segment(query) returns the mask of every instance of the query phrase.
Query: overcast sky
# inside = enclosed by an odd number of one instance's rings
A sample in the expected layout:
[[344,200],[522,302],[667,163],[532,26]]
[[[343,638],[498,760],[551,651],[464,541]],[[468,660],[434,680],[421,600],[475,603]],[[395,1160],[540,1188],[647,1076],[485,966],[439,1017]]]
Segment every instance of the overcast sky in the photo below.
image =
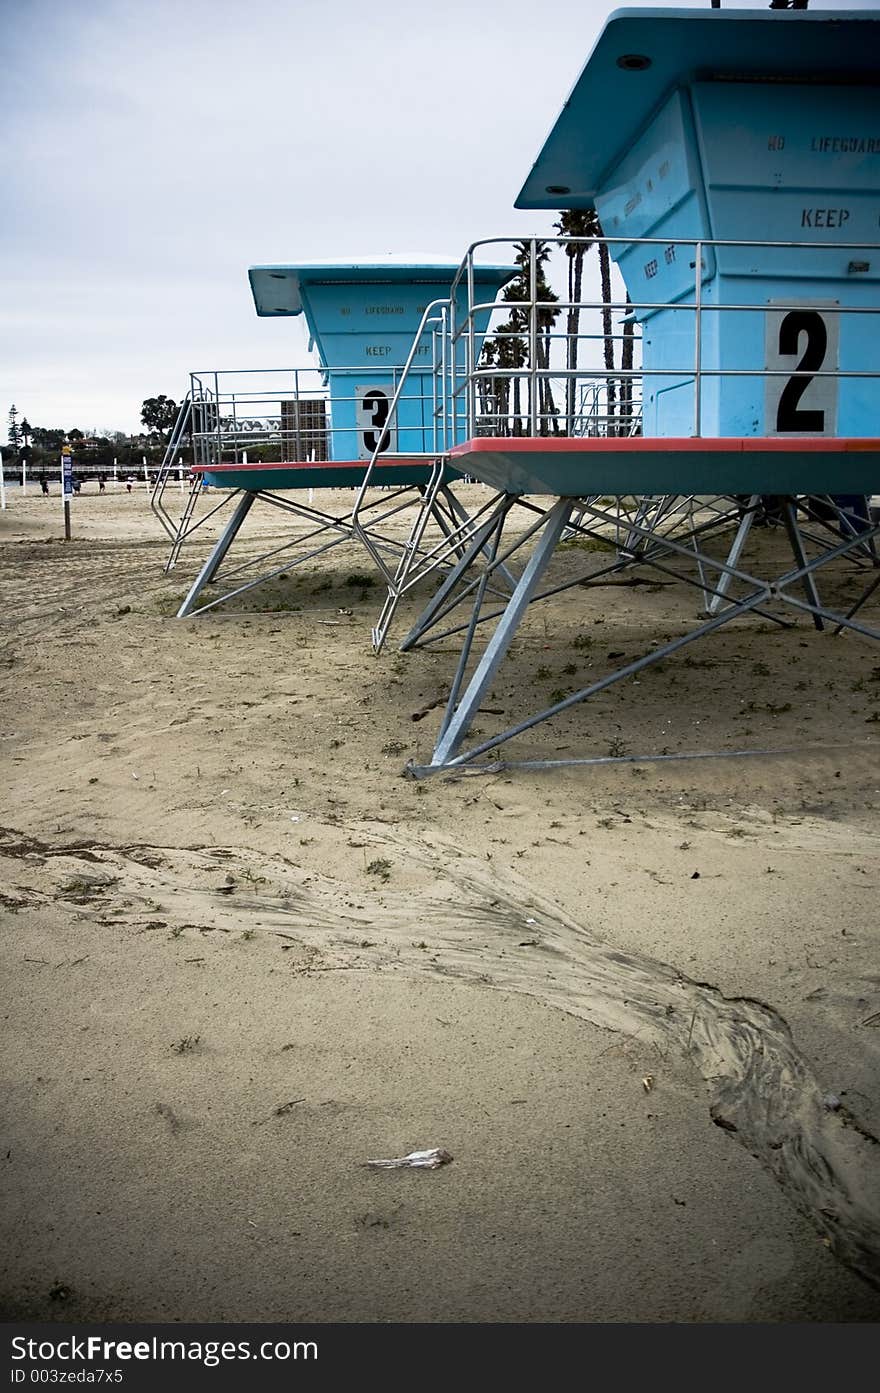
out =
[[[554,214],[514,212],[513,202],[615,0],[376,0],[0,0],[2,149],[2,295],[0,299],[0,444],[5,444],[5,417],[12,402],[33,426],[138,431],[141,400],[161,392],[180,400],[191,369],[306,365],[309,361],[301,320],[257,320],[246,275],[249,264],[426,253],[457,261],[477,237],[547,232]],[[811,9],[876,8],[876,0],[813,1]],[[768,0],[725,1],[724,8],[767,8]],[[709,8],[709,0],[679,0],[687,8]]]

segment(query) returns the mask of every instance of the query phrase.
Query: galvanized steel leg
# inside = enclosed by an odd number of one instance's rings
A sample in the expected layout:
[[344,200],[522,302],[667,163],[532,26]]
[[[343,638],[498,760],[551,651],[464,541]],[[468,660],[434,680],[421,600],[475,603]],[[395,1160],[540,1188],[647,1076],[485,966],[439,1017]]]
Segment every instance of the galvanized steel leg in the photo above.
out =
[[570,498],[560,498],[548,513],[543,532],[463,696],[441,730],[431,762],[431,768],[441,768],[454,758],[513,638],[535,590],[548,566],[556,546],[571,514],[575,502]]
[[[462,526],[467,526],[470,522],[470,518],[465,508],[455,496],[449,486],[444,484],[441,490],[445,497],[450,510],[458,519]],[[500,565],[495,568],[497,574],[503,576],[511,592],[516,588],[516,578],[504,565]]]
[[245,519],[257,495],[251,492],[245,492],[192,586],[177,614],[178,619],[185,617],[191,612],[202,589],[211,582]]
[[481,524],[473,534],[464,553],[449,572],[400,645],[400,651],[407,651],[416,645],[423,633],[429,629],[451,593],[470,567],[478,553],[487,549],[495,532],[499,532],[513,502],[513,498],[507,498],[501,507],[496,509],[487,521]]
[[[752,495],[749,500],[748,510],[744,513],[727,557],[727,566],[733,569],[738,568],[740,557],[752,525],[759,500],[759,495]],[[720,574],[715,584],[715,593],[706,606],[705,612],[710,615],[717,613],[720,605],[728,590],[732,577],[729,571]]]
[[[850,620],[874,593],[880,584],[880,575],[878,575],[868,586],[859,599],[853,604],[844,617],[845,620]],[[839,634],[845,626],[842,622],[834,631],[835,634]],[[876,540],[872,537],[872,543]]]
[[[806,556],[798,527],[794,502],[789,496],[780,499],[784,524],[797,565],[804,572],[802,582],[808,605],[821,609],[821,601],[813,577],[811,565]],[[817,630],[824,630],[824,624],[821,614],[813,613],[813,621]]]

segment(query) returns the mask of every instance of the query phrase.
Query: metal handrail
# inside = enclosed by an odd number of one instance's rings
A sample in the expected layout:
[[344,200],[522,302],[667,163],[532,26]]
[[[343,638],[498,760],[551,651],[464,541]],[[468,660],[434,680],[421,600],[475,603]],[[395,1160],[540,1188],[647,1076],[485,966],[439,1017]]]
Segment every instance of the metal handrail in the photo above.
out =
[[[477,317],[508,307],[494,302],[476,302],[473,295],[475,255],[512,241],[524,250],[519,259],[529,283],[528,300],[516,300],[517,309],[527,320],[526,332],[488,330],[499,338],[528,338],[528,363],[522,368],[475,363],[469,358],[466,373],[455,372],[450,391],[450,426],[452,443],[461,443],[456,406],[463,398],[469,438],[477,434],[477,419],[485,427],[485,413],[478,409],[479,384],[488,379],[526,382],[528,397],[517,434],[539,435],[554,421],[558,428],[559,414],[541,412],[541,381],[591,378],[613,383],[645,378],[677,378],[694,389],[693,435],[703,434],[703,381],[708,378],[785,378],[793,376],[792,368],[744,367],[728,368],[707,366],[703,360],[703,331],[707,316],[774,311],[780,313],[809,307],[809,296],[790,301],[723,303],[707,302],[702,287],[716,276],[717,270],[707,271],[707,250],[729,248],[812,251],[829,257],[851,252],[880,253],[879,243],[686,238],[576,237],[491,238],[472,243],[452,280],[452,298],[467,284],[468,312],[451,340],[449,361],[458,364],[457,344],[466,332],[472,344]],[[538,364],[536,324],[539,311],[551,305],[556,314],[575,309],[585,314],[607,310],[623,312],[630,320],[659,311],[690,313],[694,316],[693,356],[688,364],[608,369],[594,365],[573,368]],[[691,294],[683,290],[678,299],[632,301],[619,298],[574,301],[564,298],[538,298],[536,282],[537,243],[558,248],[602,244],[615,248],[643,246],[694,250],[690,265],[694,272]],[[876,369],[853,370],[838,367],[810,372],[810,377],[840,379],[876,379],[880,374]],[[575,340],[597,343],[606,339],[606,333],[572,333],[550,329],[546,336],[552,347]],[[855,316],[880,313],[879,306],[835,304],[835,316]],[[809,278],[822,280],[821,268],[809,267]],[[497,423],[510,418],[510,410],[493,413]],[[630,412],[618,417],[619,425],[630,420]],[[617,332],[611,336],[619,342],[626,336]]]
[[[860,256],[880,261],[879,243],[651,237],[556,237],[498,237],[472,242],[452,279],[450,294],[427,305],[402,370],[389,369],[394,385],[388,415],[365,465],[354,508],[354,530],[369,550],[370,541],[359,519],[380,461],[420,456],[430,466],[428,488],[436,488],[450,450],[467,439],[510,431],[525,435],[627,435],[641,430],[638,384],[647,378],[683,386],[694,396],[690,429],[696,437],[705,433],[708,383],[723,379],[791,379],[794,369],[746,364],[724,367],[706,361],[707,328],[717,315],[766,313],[771,306],[754,298],[736,303],[715,303],[705,288],[724,267],[712,267],[713,250],[762,248],[772,253],[796,250],[817,253],[807,270],[810,278],[822,282],[822,259]],[[205,519],[196,520],[197,478],[179,521],[174,523],[162,500],[187,430],[192,460],[199,471],[229,461],[241,463],[247,450],[277,445],[282,463],[289,440],[298,458],[323,450],[309,440],[312,424],[303,422],[302,404],[329,400],[327,368],[215,369],[191,374],[191,389],[174,426],[151,496],[151,506],[174,543]],[[693,274],[676,282],[672,300],[645,299],[633,302],[615,289],[610,298],[541,297],[538,244],[562,255],[573,247],[675,248],[682,271],[685,251]],[[510,242],[519,244],[527,298],[515,302],[524,327],[520,333],[493,328],[511,304],[479,297],[477,257]],[[641,357],[639,321],[662,311],[693,317],[693,333],[679,363],[669,357],[645,367]],[[379,448],[400,419],[400,400],[409,383],[408,401],[420,394],[425,425],[420,448],[393,452]],[[516,367],[486,362],[476,347],[494,334],[497,341],[519,337],[528,362]],[[609,336],[616,342],[632,340],[632,367],[600,367],[608,312],[617,320]],[[848,365],[816,368],[809,377],[844,381],[880,378],[877,368],[855,369]],[[563,384],[581,383],[580,409],[560,411],[555,404]],[[412,381],[419,341],[431,330],[430,359],[417,363],[422,384],[414,395]],[[546,324],[550,305],[558,316],[577,309],[581,318],[573,330]],[[834,305],[837,317],[880,313],[876,304]],[[809,307],[809,298],[785,299],[783,295],[771,305],[774,314]],[[509,395],[516,381],[525,387],[520,412],[511,412]],[[359,428],[338,423],[326,421],[326,438]],[[584,346],[584,363],[568,352],[573,341]],[[281,402],[295,401],[289,427]],[[584,410],[583,383],[589,384],[593,402]],[[378,554],[376,564],[389,581],[393,578]],[[577,389],[565,393],[566,404],[578,402]],[[346,370],[354,378],[365,370],[361,364]],[[621,318],[634,332],[620,332]],[[555,262],[546,267],[552,284]]]
[[[445,338],[446,318],[452,307],[450,298],[438,298],[426,306],[390,403],[383,431],[377,432],[377,442],[367,466],[351,514],[352,527],[390,586],[395,583],[395,574],[391,572],[361,521],[361,517],[365,496],[372,480],[378,460],[395,457],[382,449],[382,441],[385,433],[396,419],[398,406],[415,359],[421,339],[427,328],[435,323],[435,315],[439,314],[441,329]],[[442,478],[443,460],[442,454],[435,462],[435,468],[427,489],[435,492]]]
[[173,541],[178,534],[179,525],[174,522],[163,503],[163,497],[173,466],[175,456],[179,456],[181,443],[185,435],[192,408],[191,394],[188,393],[181,404],[150,495],[150,506],[163,528]]

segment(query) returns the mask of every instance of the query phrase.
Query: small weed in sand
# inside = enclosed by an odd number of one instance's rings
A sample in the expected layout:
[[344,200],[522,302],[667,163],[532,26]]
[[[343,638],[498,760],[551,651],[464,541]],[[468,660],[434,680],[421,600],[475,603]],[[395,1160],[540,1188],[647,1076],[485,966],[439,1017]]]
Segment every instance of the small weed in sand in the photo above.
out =
[[243,941],[251,941],[255,936],[255,930],[252,928],[246,928],[240,936]]
[[599,552],[616,551],[617,547],[614,541],[594,535],[587,537],[578,537],[567,539],[560,544],[559,550],[578,550],[590,552]]
[[593,643],[592,637],[587,635],[582,634],[575,637],[572,643],[572,648],[579,650],[589,649]]
[[404,752],[407,748],[406,744],[396,740],[391,740],[381,747],[381,753],[391,755],[398,755]]
[[609,743],[608,752],[612,758],[620,758],[625,756],[628,752],[628,747],[626,742],[618,736],[614,736]]
[[366,866],[366,873],[378,876],[383,882],[387,882],[390,878],[391,864],[389,860],[382,858],[376,858]]
[[193,1052],[197,1047],[200,1041],[200,1035],[188,1035],[173,1043],[170,1048],[175,1054],[182,1055]]
[[361,573],[353,573],[346,578],[345,583],[346,587],[365,589],[372,587],[376,584],[376,579],[373,575]]
[[65,899],[81,904],[85,904],[106,894],[117,883],[118,877],[112,877],[106,880],[93,880],[85,876],[79,877],[74,876],[61,887],[61,896]]
[[151,605],[147,607],[147,613],[153,612],[163,617],[172,617],[176,615],[180,607],[180,599],[176,596],[170,596],[166,597],[161,597]]

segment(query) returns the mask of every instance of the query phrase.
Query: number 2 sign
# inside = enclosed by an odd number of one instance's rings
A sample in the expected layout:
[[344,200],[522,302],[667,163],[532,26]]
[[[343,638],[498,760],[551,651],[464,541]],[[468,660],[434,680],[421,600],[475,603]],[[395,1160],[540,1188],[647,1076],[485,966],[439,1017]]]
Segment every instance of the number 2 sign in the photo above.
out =
[[765,361],[767,369],[777,375],[766,377],[765,412],[765,432],[768,436],[789,435],[834,436],[837,430],[838,378],[818,374],[836,373],[839,365],[839,317],[836,312],[837,302],[799,302],[788,300],[785,308],[770,308],[766,315]]

